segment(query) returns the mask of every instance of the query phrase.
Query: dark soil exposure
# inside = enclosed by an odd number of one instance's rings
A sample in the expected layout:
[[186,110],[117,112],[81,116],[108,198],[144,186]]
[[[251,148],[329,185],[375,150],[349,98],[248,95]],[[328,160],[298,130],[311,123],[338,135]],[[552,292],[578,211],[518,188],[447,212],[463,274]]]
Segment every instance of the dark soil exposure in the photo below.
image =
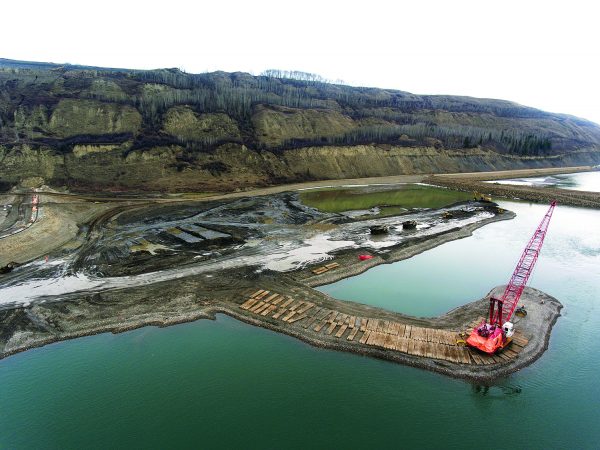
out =
[[[487,299],[475,301],[437,318],[416,318],[357,303],[337,300],[311,288],[357,274],[374,266],[405,259],[449,241],[470,236],[475,229],[495,221],[513,219],[514,213],[500,210],[493,202],[465,201],[437,209],[410,209],[396,216],[370,217],[322,212],[301,204],[298,193],[286,192],[269,195],[200,201],[156,202],[151,201],[96,205],[96,212],[81,222],[72,239],[49,253],[49,262],[31,261],[0,277],[0,357],[60,340],[109,331],[115,333],[147,325],[165,326],[224,313],[243,321],[294,336],[313,345],[373,356],[468,379],[489,380],[513,372],[537,359],[545,350],[550,331],[559,314],[561,303],[540,292],[528,288],[522,301],[534,313],[525,318],[529,335],[519,334],[501,357],[476,354],[460,344],[464,333],[486,314]],[[42,195],[42,204],[46,200],[46,218],[64,209],[79,221],[91,202],[58,200]],[[386,227],[388,231],[382,235],[370,234],[372,227]],[[415,221],[416,228],[403,228],[406,221]],[[358,256],[367,253],[373,257],[360,262]]]

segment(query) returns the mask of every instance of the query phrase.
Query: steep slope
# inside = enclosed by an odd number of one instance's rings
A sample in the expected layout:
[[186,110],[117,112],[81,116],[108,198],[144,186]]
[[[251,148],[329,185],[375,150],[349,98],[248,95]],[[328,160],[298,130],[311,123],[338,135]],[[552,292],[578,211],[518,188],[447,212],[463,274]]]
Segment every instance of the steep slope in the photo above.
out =
[[146,190],[157,191],[229,189],[307,179],[538,167],[600,163],[600,127],[592,122],[570,116],[545,112],[506,101],[446,96],[421,96],[399,91],[345,86],[313,81],[234,73],[187,74],[175,69],[143,71],[0,60],[0,187],[7,188],[22,181],[69,187],[78,190]]

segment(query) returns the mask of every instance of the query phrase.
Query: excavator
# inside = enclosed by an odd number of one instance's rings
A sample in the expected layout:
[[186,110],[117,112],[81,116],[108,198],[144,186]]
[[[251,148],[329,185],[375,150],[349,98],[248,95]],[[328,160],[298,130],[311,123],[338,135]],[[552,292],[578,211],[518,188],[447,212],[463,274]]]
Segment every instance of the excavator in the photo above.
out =
[[488,202],[492,202],[492,200],[491,196],[487,195],[484,194],[477,191],[475,191],[473,197],[474,200],[477,201]]
[[485,320],[472,331],[465,343],[471,347],[486,353],[492,354],[506,347],[511,341],[515,330],[511,319],[527,282],[532,272],[541,250],[554,209],[557,201],[552,201],[548,210],[523,252],[508,284],[501,298],[491,297],[489,308],[489,320]]

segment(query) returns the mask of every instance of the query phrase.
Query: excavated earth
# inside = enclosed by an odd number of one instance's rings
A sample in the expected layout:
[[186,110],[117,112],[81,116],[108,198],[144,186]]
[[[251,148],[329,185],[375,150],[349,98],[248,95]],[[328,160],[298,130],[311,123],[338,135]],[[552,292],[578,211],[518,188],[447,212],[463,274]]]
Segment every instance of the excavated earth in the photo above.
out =
[[[312,288],[360,273],[374,266],[404,259],[450,241],[470,236],[474,230],[491,222],[511,219],[515,215],[484,202],[465,202],[438,209],[410,210],[400,216],[356,219],[343,214],[324,213],[301,204],[297,193],[288,192],[263,196],[163,204],[133,203],[111,208],[102,203],[92,221],[89,204],[76,215],[71,204],[68,219],[84,221],[70,242],[49,253],[50,265],[35,261],[24,264],[0,279],[0,357],[66,339],[106,332],[116,333],[148,325],[163,326],[205,318],[213,319],[220,312],[245,322],[291,335],[312,345],[381,358],[471,380],[488,381],[509,374],[535,361],[546,350],[552,326],[560,315],[561,303],[542,292],[527,288],[521,301],[530,313],[519,322],[520,335],[502,358],[474,354],[459,342],[487,312],[488,297],[474,301],[435,318],[417,318],[358,303],[334,299]],[[382,241],[375,240],[367,230],[374,225],[387,225],[391,231]],[[421,225],[417,231],[402,230],[401,222],[414,219]],[[358,263],[358,254],[369,253],[374,258]],[[452,213],[452,220],[444,219],[445,212]]]

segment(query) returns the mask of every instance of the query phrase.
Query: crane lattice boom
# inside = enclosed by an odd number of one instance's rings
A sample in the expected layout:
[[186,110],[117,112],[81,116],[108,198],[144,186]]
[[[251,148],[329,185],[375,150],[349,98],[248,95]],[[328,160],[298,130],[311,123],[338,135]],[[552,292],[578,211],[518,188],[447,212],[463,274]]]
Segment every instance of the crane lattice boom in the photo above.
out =
[[554,200],[550,206],[546,214],[534,233],[523,253],[501,298],[503,306],[499,324],[502,325],[510,320],[527,282],[532,272],[539,255],[556,203]]

